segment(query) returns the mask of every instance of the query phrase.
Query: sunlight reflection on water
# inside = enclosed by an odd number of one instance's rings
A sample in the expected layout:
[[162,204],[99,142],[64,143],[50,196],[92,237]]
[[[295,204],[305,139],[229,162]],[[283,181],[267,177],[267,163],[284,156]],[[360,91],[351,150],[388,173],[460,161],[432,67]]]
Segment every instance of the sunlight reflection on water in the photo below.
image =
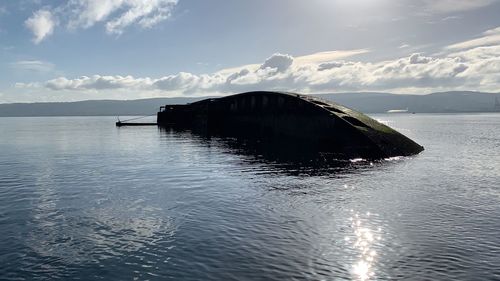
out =
[[350,247],[357,253],[357,258],[352,265],[352,273],[355,280],[368,280],[374,277],[377,271],[376,262],[377,251],[375,249],[375,245],[382,240],[381,229],[379,226],[375,231],[369,224],[369,220],[372,215],[369,211],[362,215],[351,210],[352,215],[349,219],[351,228],[352,228],[354,233],[353,237],[346,236],[345,240],[350,243]]

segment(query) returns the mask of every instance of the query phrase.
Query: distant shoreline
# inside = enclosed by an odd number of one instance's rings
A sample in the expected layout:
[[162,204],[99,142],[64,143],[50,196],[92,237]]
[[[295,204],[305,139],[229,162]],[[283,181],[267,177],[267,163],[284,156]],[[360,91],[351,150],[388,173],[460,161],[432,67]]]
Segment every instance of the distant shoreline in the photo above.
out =
[[[405,109],[408,113],[387,113],[391,114],[434,113],[438,114],[483,113],[500,113],[500,107],[495,103],[495,99],[500,99],[500,94],[464,91],[445,92],[422,95],[408,95],[384,93],[351,93],[319,94],[315,96],[335,102],[368,114],[384,114],[391,110]],[[71,116],[141,116],[154,114],[158,111],[160,106],[167,104],[186,104],[211,97],[188,97],[186,98],[157,98],[134,100],[94,100],[71,102],[16,103],[0,104],[0,117],[48,117]]]
[[[470,115],[493,114],[500,114],[500,111],[492,111],[490,112],[431,112],[409,113],[404,113],[370,112],[362,112],[369,115],[380,115],[395,116],[418,115]],[[0,118],[37,118],[42,117],[40,118],[75,117],[115,117],[113,118],[120,117],[139,117],[145,115],[32,115],[28,116],[0,116]],[[151,116],[154,120],[157,116]]]

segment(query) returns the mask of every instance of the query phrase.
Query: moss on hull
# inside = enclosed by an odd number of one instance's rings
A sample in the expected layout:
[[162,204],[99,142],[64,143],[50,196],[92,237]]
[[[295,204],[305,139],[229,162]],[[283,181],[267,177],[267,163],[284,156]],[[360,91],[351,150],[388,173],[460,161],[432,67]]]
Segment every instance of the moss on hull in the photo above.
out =
[[335,103],[310,96],[281,92],[261,92],[244,93],[215,99],[209,99],[185,105],[166,105],[163,111],[158,112],[158,124],[165,126],[175,126],[191,128],[215,135],[243,137],[260,141],[267,141],[275,143],[292,144],[301,149],[314,150],[335,153],[336,157],[349,158],[353,157],[378,158],[413,155],[422,151],[423,147],[396,131],[361,113]]

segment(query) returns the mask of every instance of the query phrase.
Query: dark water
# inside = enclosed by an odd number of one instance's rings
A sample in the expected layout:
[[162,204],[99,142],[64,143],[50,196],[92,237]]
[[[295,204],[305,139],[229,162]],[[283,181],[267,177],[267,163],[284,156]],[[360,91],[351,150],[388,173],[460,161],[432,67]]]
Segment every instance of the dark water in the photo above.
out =
[[0,118],[0,280],[102,279],[107,280],[373,280],[401,279],[420,280],[500,280],[500,114],[485,115],[375,115],[426,147],[426,151],[414,158],[399,158],[376,162],[356,161],[335,165],[318,161],[306,162],[280,161],[227,140],[208,139],[185,132],[161,131],[154,127],[114,128],[114,118],[99,117],[43,118]]

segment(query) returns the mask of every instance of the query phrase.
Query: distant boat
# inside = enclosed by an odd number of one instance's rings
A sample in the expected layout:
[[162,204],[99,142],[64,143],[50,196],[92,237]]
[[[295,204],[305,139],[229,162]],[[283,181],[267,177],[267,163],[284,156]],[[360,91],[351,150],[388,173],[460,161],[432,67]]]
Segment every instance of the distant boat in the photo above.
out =
[[409,112],[408,108],[404,109],[398,109],[388,110],[387,113],[407,113]]

